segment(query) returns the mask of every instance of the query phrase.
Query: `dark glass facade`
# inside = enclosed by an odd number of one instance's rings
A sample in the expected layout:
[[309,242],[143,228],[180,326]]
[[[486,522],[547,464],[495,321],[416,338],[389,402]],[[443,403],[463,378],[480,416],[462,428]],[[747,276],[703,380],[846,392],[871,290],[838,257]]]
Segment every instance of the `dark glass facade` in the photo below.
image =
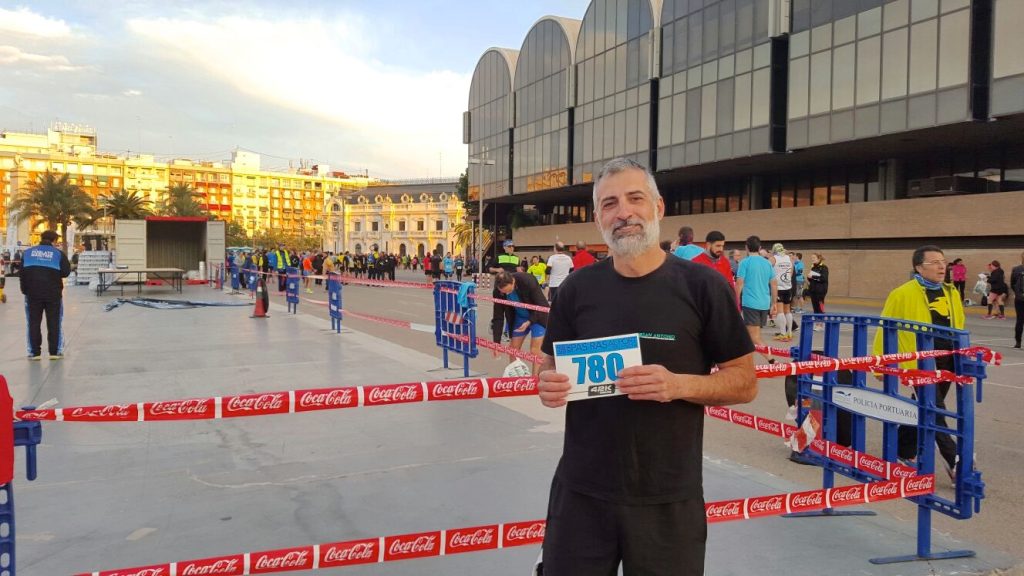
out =
[[[505,153],[498,128],[474,129],[469,141],[471,159],[495,150],[513,159],[507,181],[516,203],[537,206],[544,224],[572,223],[589,217],[590,183],[606,160],[625,156],[655,167],[669,216],[849,204],[943,194],[1024,190],[1024,130],[1024,67],[1024,0],[663,0],[592,0],[581,22],[543,17],[528,33],[512,75],[513,116],[498,123],[511,129],[513,146]],[[505,96],[472,100],[470,116],[487,116],[486,103]],[[491,60],[482,59],[473,80],[486,72]]]
[[720,0],[714,1],[666,0],[663,5],[661,19],[662,36],[657,167],[662,170],[769,152],[770,71],[771,57],[769,12],[770,0]]
[[524,41],[516,68],[514,85],[515,105],[515,119],[512,188],[514,195],[565,186],[570,183],[569,148],[569,110],[574,52],[580,24],[578,20],[544,18],[534,25]]
[[608,160],[618,157],[629,157],[646,165],[650,164],[650,137],[652,60],[656,30],[649,0],[593,0],[584,17],[576,51],[576,81],[574,127],[574,182],[590,182]]
[[469,167],[470,199],[478,199],[476,194],[482,191],[485,199],[509,195],[508,179],[510,163],[510,131],[513,126],[512,115],[512,81],[518,55],[517,51],[502,49],[491,49],[482,56],[475,70],[471,84],[466,139],[469,146],[469,157],[475,161]]

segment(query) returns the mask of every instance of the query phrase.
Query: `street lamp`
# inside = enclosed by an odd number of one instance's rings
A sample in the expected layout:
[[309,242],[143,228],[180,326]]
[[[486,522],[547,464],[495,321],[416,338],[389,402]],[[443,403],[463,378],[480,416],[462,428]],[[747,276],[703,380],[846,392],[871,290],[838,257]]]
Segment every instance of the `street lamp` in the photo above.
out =
[[[484,224],[483,217],[484,212],[483,191],[483,175],[481,169],[480,182],[478,189],[478,219],[479,229],[478,238],[479,242],[478,249],[478,257],[477,266],[478,272],[483,272],[484,248],[484,243],[483,228]],[[481,157],[469,159],[469,164],[488,166],[493,166],[496,164],[495,160],[488,158],[487,148],[485,148]]]

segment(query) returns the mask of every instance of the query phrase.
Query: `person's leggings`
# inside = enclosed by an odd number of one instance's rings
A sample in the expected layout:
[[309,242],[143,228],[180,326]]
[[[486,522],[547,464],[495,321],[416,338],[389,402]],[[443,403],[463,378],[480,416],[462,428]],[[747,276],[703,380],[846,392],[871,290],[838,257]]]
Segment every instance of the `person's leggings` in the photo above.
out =
[[1022,329],[1024,329],[1024,300],[1015,298],[1014,303],[1016,315],[1016,319],[1014,331],[1015,344],[1020,345],[1022,337]]
[[813,310],[815,314],[820,314],[824,313],[824,302],[825,296],[815,293],[810,294]]

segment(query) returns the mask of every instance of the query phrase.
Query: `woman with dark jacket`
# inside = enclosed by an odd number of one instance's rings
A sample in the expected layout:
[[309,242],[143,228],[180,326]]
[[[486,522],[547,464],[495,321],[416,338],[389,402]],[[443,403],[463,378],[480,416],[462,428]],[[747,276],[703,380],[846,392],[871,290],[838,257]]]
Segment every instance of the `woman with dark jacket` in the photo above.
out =
[[[522,272],[512,272],[502,271],[495,276],[495,287],[493,291],[494,305],[492,320],[492,334],[495,342],[500,342],[504,333],[509,333],[512,348],[521,349],[527,335],[531,337],[530,351],[535,355],[541,355],[541,347],[546,330],[548,313],[509,305],[504,302],[516,302],[544,307],[550,306],[534,275]],[[535,374],[538,366],[533,365]]]
[[[824,257],[819,253],[812,253],[811,258],[812,265],[810,272],[807,274],[809,285],[807,292],[811,299],[813,310],[815,314],[820,314],[824,313],[824,301],[828,291],[829,277],[829,270],[824,261]],[[823,326],[819,323],[815,323],[814,331],[820,331]]]

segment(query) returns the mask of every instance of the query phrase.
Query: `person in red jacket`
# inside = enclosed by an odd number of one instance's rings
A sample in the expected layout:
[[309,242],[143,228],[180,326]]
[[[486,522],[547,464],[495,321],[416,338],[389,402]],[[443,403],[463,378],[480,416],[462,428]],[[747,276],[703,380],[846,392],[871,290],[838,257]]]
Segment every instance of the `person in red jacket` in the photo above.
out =
[[692,261],[698,263],[708,266],[718,271],[725,279],[735,294],[736,289],[736,285],[730,262],[724,255],[725,235],[719,231],[713,230],[706,235],[706,246],[703,252],[693,258]]
[[577,241],[577,250],[573,258],[573,270],[578,270],[584,267],[595,263],[596,259],[586,248],[586,244],[582,241]]

